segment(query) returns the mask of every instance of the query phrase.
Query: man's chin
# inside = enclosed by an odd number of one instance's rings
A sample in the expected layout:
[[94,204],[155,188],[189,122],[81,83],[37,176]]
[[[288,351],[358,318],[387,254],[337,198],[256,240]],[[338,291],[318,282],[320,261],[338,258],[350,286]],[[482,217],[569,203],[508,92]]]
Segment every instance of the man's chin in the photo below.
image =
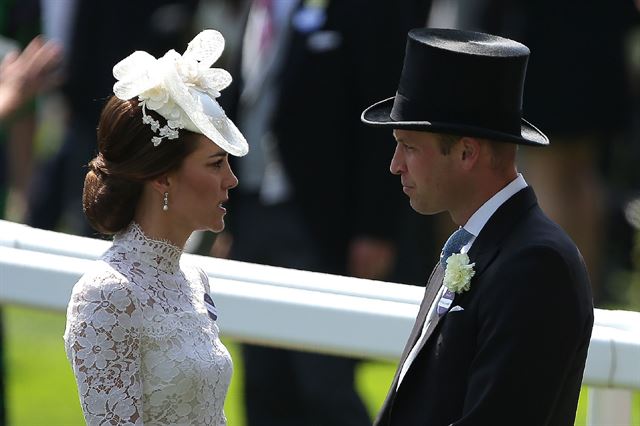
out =
[[444,209],[438,209],[431,206],[426,206],[418,203],[413,200],[410,200],[410,205],[413,209],[413,210],[422,215],[434,215],[440,213],[444,211]]

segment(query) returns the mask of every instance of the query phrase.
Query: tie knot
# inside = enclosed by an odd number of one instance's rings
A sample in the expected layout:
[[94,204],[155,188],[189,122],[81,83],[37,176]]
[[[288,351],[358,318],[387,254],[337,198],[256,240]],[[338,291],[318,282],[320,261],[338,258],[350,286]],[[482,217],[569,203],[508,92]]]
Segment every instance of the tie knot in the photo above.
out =
[[473,238],[473,234],[461,227],[451,235],[444,245],[441,256],[441,262],[443,266],[446,266],[446,261],[448,257],[455,253],[459,253],[463,246],[464,246]]

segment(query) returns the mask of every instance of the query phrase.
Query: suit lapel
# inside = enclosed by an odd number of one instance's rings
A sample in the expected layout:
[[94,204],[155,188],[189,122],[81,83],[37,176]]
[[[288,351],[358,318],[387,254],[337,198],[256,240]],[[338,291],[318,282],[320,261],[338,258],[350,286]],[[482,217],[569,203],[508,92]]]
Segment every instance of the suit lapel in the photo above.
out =
[[481,274],[497,255],[503,240],[509,233],[526,212],[537,204],[537,200],[533,191],[530,187],[526,187],[515,194],[497,209],[483,228],[479,235],[474,242],[468,254],[471,261],[476,263],[474,268],[477,276]]
[[[401,359],[400,365],[402,365],[406,359],[409,353],[421,335],[423,328],[425,322],[431,305],[435,299],[441,286],[442,281],[444,274],[444,269],[438,262],[431,274],[425,290],[425,295],[421,303],[419,311],[407,344],[404,349]],[[396,380],[399,373],[399,370],[396,375]]]
[[[474,242],[468,254],[470,261],[474,263],[475,276],[472,280],[472,287],[475,280],[476,282],[486,269],[500,253],[500,248],[503,240],[509,233],[519,219],[523,217],[524,213],[537,204],[537,200],[533,191],[530,187],[526,187],[515,194],[496,210],[484,227]],[[452,306],[467,297],[471,293],[467,292],[460,294],[456,294]]]
[[395,397],[396,391],[398,385],[399,375],[406,358],[420,336],[430,307],[437,294],[441,284],[444,270],[438,261],[434,268],[427,283],[425,290],[425,294],[421,303],[414,325],[402,354],[396,372],[389,390],[375,424],[385,424],[384,419],[389,413]]
[[[437,277],[434,277],[433,287],[434,291],[426,310],[429,311],[429,309],[433,303],[436,303],[436,297],[439,293],[440,288],[441,289],[443,281],[445,269],[441,265],[438,268],[440,272]],[[432,334],[438,324],[440,320],[444,315],[442,316],[436,314],[432,316],[432,319],[427,328],[425,332],[425,336],[420,340],[419,345],[418,352],[420,352]],[[437,282],[435,279],[437,278]]]

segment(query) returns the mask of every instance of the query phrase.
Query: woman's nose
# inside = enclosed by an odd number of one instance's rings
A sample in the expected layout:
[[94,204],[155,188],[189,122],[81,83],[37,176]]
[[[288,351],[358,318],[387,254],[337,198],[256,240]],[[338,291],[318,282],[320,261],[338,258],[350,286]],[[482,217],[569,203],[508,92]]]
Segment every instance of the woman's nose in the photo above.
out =
[[234,188],[238,185],[239,181],[235,174],[233,172],[230,166],[228,166],[228,174],[224,182],[225,189],[230,189]]

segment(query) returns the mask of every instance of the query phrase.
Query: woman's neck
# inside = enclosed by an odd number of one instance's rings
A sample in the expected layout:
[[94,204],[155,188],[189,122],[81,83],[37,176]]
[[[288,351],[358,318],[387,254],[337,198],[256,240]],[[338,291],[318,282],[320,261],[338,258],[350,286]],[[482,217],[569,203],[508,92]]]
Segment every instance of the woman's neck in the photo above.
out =
[[167,241],[180,248],[184,248],[187,240],[190,236],[193,230],[177,222],[172,216],[170,212],[165,212],[159,209],[158,212],[151,212],[142,210],[136,212],[134,219],[138,224],[145,235],[153,239]]

